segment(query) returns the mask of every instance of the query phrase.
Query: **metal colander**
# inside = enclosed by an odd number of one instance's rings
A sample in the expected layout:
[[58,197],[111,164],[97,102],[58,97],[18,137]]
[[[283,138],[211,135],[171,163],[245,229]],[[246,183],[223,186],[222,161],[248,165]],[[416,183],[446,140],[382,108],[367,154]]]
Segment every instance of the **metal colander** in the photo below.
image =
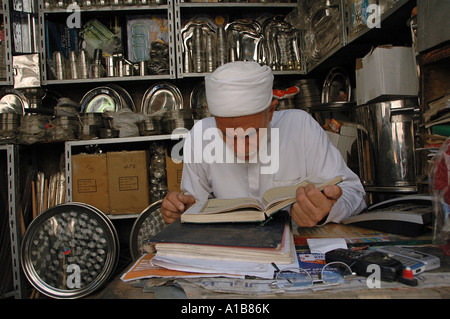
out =
[[105,283],[114,271],[118,261],[119,253],[119,242],[117,233],[111,221],[99,210],[92,206],[82,203],[69,203],[58,205],[48,209],[36,217],[27,229],[24,236],[21,249],[21,259],[22,267],[27,278],[32,285],[43,294],[53,298],[81,298],[91,293]]

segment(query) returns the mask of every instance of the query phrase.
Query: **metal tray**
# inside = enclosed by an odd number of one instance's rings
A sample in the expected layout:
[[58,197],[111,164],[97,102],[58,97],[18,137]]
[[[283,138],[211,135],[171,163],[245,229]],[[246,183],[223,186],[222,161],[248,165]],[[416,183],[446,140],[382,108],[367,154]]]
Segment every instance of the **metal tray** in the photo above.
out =
[[47,296],[58,299],[71,298],[81,298],[91,293],[103,285],[113,273],[117,265],[119,253],[119,239],[113,224],[100,210],[87,204],[72,202],[74,203],[61,204],[48,209],[36,217],[28,227],[23,238],[20,254],[22,268],[28,280],[38,291]]
[[149,239],[158,233],[167,226],[161,215],[161,211],[160,211],[162,200],[160,200],[153,203],[144,210],[139,216],[134,223],[131,231],[130,240],[130,247],[131,257],[135,260],[142,256],[145,252],[143,248],[145,241]]
[[93,89],[87,92],[83,97],[80,102],[81,112],[86,113],[102,113],[106,111],[118,111],[123,108],[121,97],[118,92],[114,89],[106,86],[102,86]]
[[144,94],[141,106],[141,113],[149,115],[153,114],[160,111],[183,109],[183,99],[180,90],[174,85],[170,83],[164,82],[162,83],[158,83],[150,87]]
[[25,109],[29,108],[29,104],[28,100],[23,93],[17,90],[13,89],[3,89],[0,93],[0,113],[13,113],[21,115],[24,115]]
[[120,95],[122,104],[122,108],[128,108],[132,110],[134,112],[136,112],[136,109],[135,104],[132,98],[129,93],[125,89],[118,85],[114,84],[108,84],[107,86],[113,89]]

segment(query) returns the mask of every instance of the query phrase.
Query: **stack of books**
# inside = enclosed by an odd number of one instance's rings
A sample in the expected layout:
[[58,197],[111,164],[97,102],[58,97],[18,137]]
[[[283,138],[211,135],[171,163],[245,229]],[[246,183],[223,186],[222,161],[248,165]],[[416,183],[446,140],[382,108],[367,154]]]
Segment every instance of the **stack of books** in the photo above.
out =
[[290,217],[288,213],[283,211],[275,215],[263,225],[259,223],[182,223],[180,219],[171,224],[149,240],[156,250],[156,254],[152,261],[157,266],[180,271],[205,273],[209,274],[220,273],[226,273],[232,275],[243,275],[264,278],[272,278],[274,269],[271,265],[272,262],[282,267],[294,267],[298,268],[298,264],[293,237],[290,224]]
[[425,111],[423,117],[424,123],[424,127],[430,132],[424,136],[425,147],[440,147],[445,140],[450,136],[450,93],[444,96],[433,101],[428,103],[429,109]]
[[[198,202],[192,206],[176,221],[165,228],[147,241],[157,252],[151,262],[158,266],[180,271],[214,274],[225,273],[232,275],[254,276],[261,278],[272,278],[274,271],[273,262],[281,269],[299,269],[291,225],[291,218],[288,212],[283,209],[296,201],[295,195],[297,187],[311,183],[308,179],[294,185],[275,188],[266,191],[260,201],[249,198],[227,199],[210,199],[204,202]],[[327,181],[314,182],[316,188],[322,190],[325,186],[340,183],[342,178],[338,177]]]

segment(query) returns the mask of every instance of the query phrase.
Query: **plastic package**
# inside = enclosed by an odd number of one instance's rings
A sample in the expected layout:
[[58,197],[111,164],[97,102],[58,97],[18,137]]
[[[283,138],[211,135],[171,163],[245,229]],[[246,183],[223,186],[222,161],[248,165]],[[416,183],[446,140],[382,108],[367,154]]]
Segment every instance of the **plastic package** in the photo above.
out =
[[434,224],[433,243],[439,245],[444,251],[445,255],[450,255],[450,220],[449,216],[450,210],[450,139],[447,139],[433,158],[431,162],[429,176],[430,190],[432,194],[434,215]]
[[126,137],[139,136],[139,129],[137,124],[146,120],[148,118],[145,114],[133,112],[131,109],[122,109],[112,114],[114,128],[119,129],[119,137]]

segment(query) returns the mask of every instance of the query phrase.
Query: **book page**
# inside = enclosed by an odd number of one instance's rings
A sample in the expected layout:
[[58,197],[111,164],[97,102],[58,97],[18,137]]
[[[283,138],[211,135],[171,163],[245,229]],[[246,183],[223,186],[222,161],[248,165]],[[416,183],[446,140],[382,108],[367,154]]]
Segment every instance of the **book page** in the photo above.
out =
[[300,186],[306,186],[311,181],[305,180],[294,185],[277,187],[268,190],[263,194],[262,201],[265,207],[266,207],[276,201],[295,197],[296,193],[296,189]]
[[263,210],[258,200],[251,198],[236,198],[232,199],[209,199],[204,206],[200,212],[205,214],[212,213],[216,213],[235,210],[239,208],[244,208],[248,209],[250,208],[254,208],[258,210]]
[[[304,180],[294,185],[278,187],[273,188],[268,190],[263,194],[262,201],[266,210],[276,202],[295,198],[297,188],[301,186],[305,186],[313,182],[309,180]],[[326,181],[325,180],[319,181],[313,183],[318,190],[323,190],[324,187],[330,185],[336,185],[342,182],[342,177],[339,176]]]

